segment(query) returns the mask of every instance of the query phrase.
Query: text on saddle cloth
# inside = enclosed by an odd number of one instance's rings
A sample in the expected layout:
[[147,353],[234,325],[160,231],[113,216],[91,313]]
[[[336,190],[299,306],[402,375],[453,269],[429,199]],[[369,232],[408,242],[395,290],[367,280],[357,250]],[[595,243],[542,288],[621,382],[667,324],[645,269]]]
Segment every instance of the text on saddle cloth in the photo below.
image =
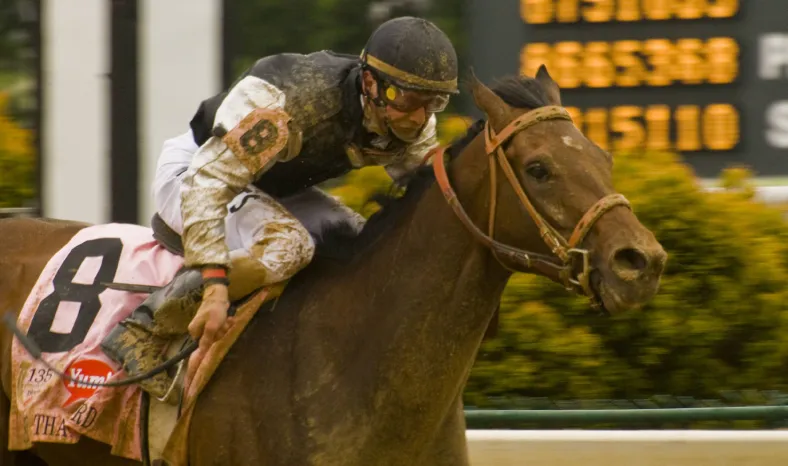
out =
[[138,427],[139,422],[140,390],[136,385],[121,387],[97,387],[93,385],[123,378],[121,367],[104,355],[99,345],[108,332],[144,300],[145,294],[109,289],[103,284],[109,282],[136,283],[154,286],[165,286],[182,266],[184,259],[167,251],[155,241],[149,228],[133,225],[109,224],[88,227],[80,231],[50,259],[28,297],[17,321],[18,327],[37,343],[45,361],[76,379],[69,381],[60,378],[29,354],[15,337],[12,346],[12,375],[14,382],[12,396],[10,450],[22,450],[30,448],[34,442],[76,443],[82,435],[112,446],[112,454],[139,460],[140,444]]
[[[35,442],[76,443],[82,435],[110,445],[112,454],[141,461],[140,421],[141,392],[138,386],[102,387],[95,385],[124,379],[122,368],[105,356],[99,345],[109,331],[120,321],[126,318],[146,297],[138,289],[157,288],[169,283],[183,264],[182,257],[169,252],[154,239],[149,229],[133,225],[112,224],[89,227],[79,232],[47,263],[21,312],[16,325],[39,345],[46,362],[75,380],[62,379],[29,354],[15,338],[12,345],[13,378],[10,450],[26,450]],[[184,400],[187,413],[229,349],[264,302],[279,296],[287,284],[283,283],[257,291],[243,303],[229,332],[211,348],[197,371]],[[185,447],[184,429],[188,429],[190,415],[178,422],[173,442],[176,451]],[[129,291],[107,288],[106,282],[140,284]],[[163,446],[162,438],[156,443]]]

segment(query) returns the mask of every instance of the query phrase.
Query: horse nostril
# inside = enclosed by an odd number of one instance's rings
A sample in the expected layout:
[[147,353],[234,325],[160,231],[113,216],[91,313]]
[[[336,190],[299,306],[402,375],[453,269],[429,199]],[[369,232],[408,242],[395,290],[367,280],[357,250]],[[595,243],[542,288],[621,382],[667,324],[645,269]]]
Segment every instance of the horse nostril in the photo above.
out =
[[645,270],[648,265],[648,259],[642,251],[632,248],[622,248],[615,253],[614,258],[615,269],[622,271],[634,271],[641,272]]

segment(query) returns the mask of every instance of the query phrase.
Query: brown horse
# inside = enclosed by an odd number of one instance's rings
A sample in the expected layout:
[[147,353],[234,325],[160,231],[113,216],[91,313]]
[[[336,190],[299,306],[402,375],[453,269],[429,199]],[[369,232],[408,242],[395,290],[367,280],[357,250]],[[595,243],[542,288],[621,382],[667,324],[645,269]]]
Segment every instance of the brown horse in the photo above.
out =
[[[471,88],[477,106],[486,113],[488,126],[476,125],[451,150],[446,172],[426,170],[410,181],[405,194],[372,217],[358,238],[329,235],[322,244],[334,257],[319,256],[291,281],[274,309],[266,304],[237,341],[198,400],[190,429],[190,465],[346,465],[468,465],[462,393],[478,349],[513,269],[543,274],[591,297],[613,314],[640,306],[655,294],[667,256],[650,231],[643,226],[612,186],[612,157],[582,135],[560,107],[559,89],[543,68],[535,78],[509,78],[491,90],[472,77]],[[0,222],[0,295],[4,309],[19,309],[46,261],[83,225],[31,219]],[[108,447],[83,439],[76,445],[37,444],[32,451],[51,466],[90,465],[114,466],[137,463],[108,455]],[[3,334],[3,391],[10,394],[9,361],[10,333]],[[19,464],[7,453],[1,465]],[[443,164],[439,155],[433,165]]]

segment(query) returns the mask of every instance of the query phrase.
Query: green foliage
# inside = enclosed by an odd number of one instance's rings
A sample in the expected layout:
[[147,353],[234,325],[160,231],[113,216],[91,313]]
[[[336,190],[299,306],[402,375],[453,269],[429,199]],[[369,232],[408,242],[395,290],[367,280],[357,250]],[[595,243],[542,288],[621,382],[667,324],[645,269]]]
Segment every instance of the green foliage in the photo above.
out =
[[[392,181],[381,166],[371,166],[352,172],[341,179],[336,185],[328,189],[329,193],[340,198],[344,203],[366,217],[372,215],[380,206],[376,203],[367,201],[375,194],[387,192],[392,186]],[[469,118],[456,115],[442,114],[438,120],[438,139],[441,144],[445,144],[463,135],[472,122]]]
[[344,204],[358,212],[367,218],[379,209],[379,204],[368,201],[374,194],[386,192],[391,187],[392,183],[390,178],[382,167],[376,166],[366,167],[360,170],[354,171],[345,176],[339,186],[329,190],[329,194],[339,197]]
[[0,2],[0,68],[8,68],[20,59],[25,47],[23,39],[23,28],[17,10],[18,6],[11,2]]
[[565,319],[548,304],[535,300],[529,302],[524,300],[527,295],[544,287],[545,283],[524,275],[516,275],[510,282],[502,302],[498,336],[484,345],[466,390],[466,404],[477,406],[488,406],[490,397],[540,396],[549,397],[565,394],[578,398],[608,398],[614,391],[614,387],[626,383],[627,377],[624,367],[604,345],[603,340],[587,328]]
[[779,210],[754,201],[747,180],[747,172],[737,168],[723,176],[734,189],[716,193],[703,192],[690,171],[670,153],[629,153],[617,155],[614,173],[616,188],[629,198],[641,222],[653,231],[671,257],[658,294],[642,311],[607,319],[588,316],[586,301],[539,277],[515,275],[505,293],[499,337],[483,345],[466,392],[467,403],[484,407],[487,397],[547,396],[558,399],[599,397],[636,398],[659,393],[712,398],[721,391],[751,388],[781,390],[788,388],[788,378],[784,370],[788,357],[788,314],[785,303],[788,293],[788,227]]
[[246,0],[233,3],[229,19],[233,26],[232,53],[235,59],[233,71],[238,74],[260,57],[284,52],[305,53],[326,49],[344,53],[360,53],[368,35],[375,26],[366,19],[368,2],[359,0],[292,0],[288,2],[276,2],[253,0]]

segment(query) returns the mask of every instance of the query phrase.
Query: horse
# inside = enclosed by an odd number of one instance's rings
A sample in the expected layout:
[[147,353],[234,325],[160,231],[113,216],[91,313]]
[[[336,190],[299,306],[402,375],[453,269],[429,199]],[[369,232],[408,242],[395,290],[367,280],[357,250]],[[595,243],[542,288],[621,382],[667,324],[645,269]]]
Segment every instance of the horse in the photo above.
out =
[[[188,459],[190,466],[313,465],[374,466],[393,465],[468,466],[462,393],[484,335],[491,324],[507,282],[513,273],[535,273],[563,284],[571,292],[585,295],[602,314],[614,315],[639,308],[656,294],[668,255],[649,229],[642,225],[624,197],[615,192],[612,181],[613,157],[583,135],[561,104],[560,89],[543,66],[534,77],[504,77],[489,88],[472,74],[467,81],[475,103],[485,115],[460,140],[438,153],[408,181],[403,194],[384,203],[356,237],[339,228],[324,234],[313,262],[291,279],[277,301],[264,303],[226,355],[196,402],[188,435]],[[2,309],[19,310],[48,259],[86,224],[60,220],[19,218],[0,221],[0,301]],[[5,448],[0,465],[32,464],[31,454],[51,466],[98,464],[105,466],[137,465],[141,463],[111,455],[108,446],[84,437],[76,444],[37,443],[22,456]],[[9,356],[12,334],[6,331],[1,335],[3,399],[0,438],[7,440],[10,381]]]

